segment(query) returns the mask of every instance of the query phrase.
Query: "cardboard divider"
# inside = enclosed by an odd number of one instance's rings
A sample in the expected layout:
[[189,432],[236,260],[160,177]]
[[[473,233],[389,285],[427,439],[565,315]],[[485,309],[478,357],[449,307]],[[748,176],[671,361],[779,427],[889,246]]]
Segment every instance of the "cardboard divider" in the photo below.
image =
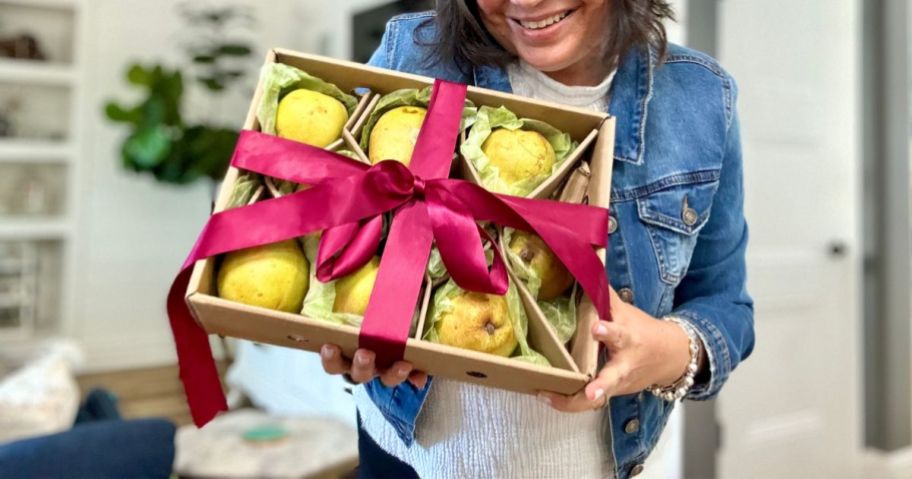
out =
[[555,199],[559,201],[583,204],[588,204],[588,193],[589,183],[592,177],[591,169],[588,162],[583,162],[568,175],[563,186],[559,189],[555,191],[556,195]]
[[[548,349],[548,353],[542,352],[555,365],[560,364],[563,368],[581,372],[586,371],[586,365],[572,356],[560,339],[552,324],[548,321],[536,299],[523,281],[519,280],[509,259],[505,257],[511,276],[511,280],[516,282],[518,291],[523,301],[529,321],[530,335],[535,335],[537,340]],[[587,162],[583,161],[573,170],[569,174],[559,191],[560,200],[573,203],[584,203],[588,197],[588,187],[591,172]],[[578,326],[568,342],[573,343],[579,336],[580,341],[592,342],[592,338],[581,333]],[[585,315],[594,312],[577,309],[577,325],[586,321]],[[502,229],[499,241],[501,251],[507,251],[508,245],[504,243]],[[558,360],[557,364],[552,356]]]
[[351,130],[352,137],[355,139],[357,144],[357,139],[360,139],[360,134],[368,119],[370,114],[374,110],[382,95],[372,92],[368,94],[372,97],[367,104],[360,117]]
[[[577,326],[577,332],[571,340],[570,352],[580,370],[590,376],[594,376],[597,371],[598,365],[599,343],[593,341],[589,332],[595,323],[599,320],[597,312],[588,297],[584,295],[580,303],[578,311],[579,322]],[[591,179],[588,185],[587,194],[589,204],[610,208],[610,197],[613,169],[610,161],[590,161]],[[615,117],[607,117],[599,127],[599,135],[593,148],[592,157],[602,159],[609,158],[613,160],[615,135]],[[597,249],[597,254],[604,265],[605,262],[605,249]],[[585,331],[585,336],[581,335],[579,331]]]
[[354,129],[356,128],[369,104],[371,99],[369,94],[361,95],[355,109],[349,117],[342,129],[342,136],[325,147],[329,150],[335,151],[346,145],[345,139],[346,135],[351,136]]
[[411,338],[420,340],[423,334],[427,316],[429,314],[430,300],[436,286],[435,282],[431,279],[430,275],[426,273],[425,275],[422,296],[417,320],[413,330],[410,335]]
[[[534,297],[508,265],[510,281],[516,286],[524,307],[528,321],[528,339],[530,347],[545,356],[554,367],[580,373],[579,369],[575,362],[538,306]],[[501,249],[505,246],[501,241]]]
[[[568,352],[543,318],[529,319],[530,344],[555,363],[555,367],[547,367],[507,358],[420,340],[428,312],[434,282],[425,277],[419,312],[412,336],[406,343],[404,359],[412,362],[416,369],[436,375],[523,393],[535,393],[542,389],[570,395],[578,391],[589,381],[597,362],[598,345],[589,335],[585,325],[599,319],[584,297],[579,308],[580,325]],[[317,352],[325,343],[338,344],[349,358],[358,347],[358,328],[330,323],[295,314],[244,305],[217,297],[214,283],[216,263],[215,257],[196,262],[186,296],[192,313],[206,332]],[[477,105],[504,106],[521,117],[542,118],[575,138],[583,138],[576,154],[581,155],[595,139],[595,145],[590,161],[592,173],[588,197],[592,205],[609,206],[614,119],[593,111],[563,106],[470,86],[466,96]],[[343,142],[355,146],[365,120],[381,94],[402,88],[421,88],[433,84],[434,79],[349,62],[284,50],[273,50],[267,54],[266,61],[288,64],[335,84],[345,91],[367,86],[373,94],[363,96],[359,106],[366,101],[343,138]],[[223,211],[240,172],[233,167],[228,170],[215,205],[215,212]],[[258,85],[243,128],[259,130],[255,113],[262,94],[262,85]],[[571,171],[576,159],[567,160],[567,171]],[[560,185],[560,179],[552,179],[554,190]]]

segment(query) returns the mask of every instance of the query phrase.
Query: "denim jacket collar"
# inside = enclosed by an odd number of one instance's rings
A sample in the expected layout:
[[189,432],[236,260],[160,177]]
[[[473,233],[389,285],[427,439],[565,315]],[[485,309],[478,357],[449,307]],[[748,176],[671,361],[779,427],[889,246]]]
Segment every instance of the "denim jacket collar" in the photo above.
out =
[[[647,118],[648,104],[652,97],[653,83],[653,73],[656,63],[656,57],[652,49],[636,49],[625,55],[619,66],[612,87],[609,114],[626,120],[617,122],[615,153],[615,159],[638,165],[643,164],[645,149],[645,127]],[[476,86],[510,93],[512,91],[506,70],[495,66],[480,66],[473,69],[473,81]]]

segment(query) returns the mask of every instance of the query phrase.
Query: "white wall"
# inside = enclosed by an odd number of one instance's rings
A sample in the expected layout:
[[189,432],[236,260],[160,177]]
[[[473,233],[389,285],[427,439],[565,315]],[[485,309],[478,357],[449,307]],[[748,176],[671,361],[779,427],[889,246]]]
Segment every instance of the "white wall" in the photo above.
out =
[[[83,156],[79,159],[80,185],[77,216],[76,267],[72,310],[65,312],[67,331],[85,344],[90,370],[164,363],[175,360],[165,309],[165,296],[171,281],[209,213],[209,188],[204,182],[186,188],[156,183],[151,177],[137,175],[122,169],[118,149],[126,130],[103,119],[103,104],[108,99],[133,100],[137,94],[122,80],[126,65],[134,61],[176,63],[182,59],[181,40],[187,36],[176,9],[178,0],[93,0],[85,3],[85,26],[82,47],[84,66]],[[257,45],[253,69],[257,68],[267,48],[279,46],[307,50],[310,46],[301,39],[314,18],[307,19],[299,0],[275,0],[268,2],[245,1],[236,3],[250,4],[258,18]],[[246,110],[247,94],[237,94],[223,112],[230,123],[240,125]]]
[[672,0],[670,3],[674,9],[677,21],[666,25],[667,33],[669,41],[675,43],[683,45],[687,44],[686,34],[687,10],[687,0]]

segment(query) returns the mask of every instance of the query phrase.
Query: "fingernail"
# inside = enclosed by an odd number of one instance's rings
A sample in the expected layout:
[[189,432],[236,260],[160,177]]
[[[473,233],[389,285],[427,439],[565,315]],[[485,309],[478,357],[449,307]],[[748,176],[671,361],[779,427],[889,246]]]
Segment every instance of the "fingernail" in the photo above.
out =
[[597,400],[604,396],[605,393],[603,389],[596,389],[594,393],[594,395],[593,400]]
[[321,356],[326,359],[330,359],[334,356],[335,352],[330,346],[323,346],[321,349]]
[[543,403],[550,406],[551,404],[551,399],[547,396],[543,394],[539,394],[538,396],[537,394],[537,399]]
[[360,354],[356,355],[356,361],[359,365],[364,366],[370,363],[370,359],[367,354],[363,354]]
[[404,378],[405,377],[410,373],[410,368],[403,366],[398,368],[396,372],[397,376]]
[[607,329],[604,325],[600,324],[596,327],[595,333],[598,335],[604,335],[608,333]]

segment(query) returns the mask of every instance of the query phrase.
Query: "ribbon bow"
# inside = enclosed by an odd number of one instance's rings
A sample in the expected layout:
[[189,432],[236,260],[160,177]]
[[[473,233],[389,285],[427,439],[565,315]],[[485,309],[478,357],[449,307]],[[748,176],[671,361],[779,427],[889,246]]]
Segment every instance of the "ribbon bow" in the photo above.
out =
[[388,365],[402,357],[432,243],[436,243],[450,276],[463,289],[492,294],[505,294],[509,279],[502,255],[497,250],[489,270],[481,241],[492,241],[478,225],[479,220],[537,233],[577,280],[603,319],[608,319],[609,301],[607,278],[593,247],[606,246],[608,210],[591,206],[520,198],[492,193],[467,181],[446,178],[451,166],[467,86],[438,80],[434,86],[426,117],[415,146],[410,167],[389,159],[371,166],[319,148],[252,131],[241,131],[231,164],[237,168],[313,186],[306,190],[211,215],[168,293],[168,311],[178,353],[181,375],[195,423],[200,427],[226,407],[205,331],[192,319],[184,299],[193,263],[211,256],[324,231],[315,267],[318,279],[325,282],[346,275],[363,265],[376,253],[381,237],[383,213],[394,213],[377,277],[360,330],[359,347],[375,350],[378,366]]

